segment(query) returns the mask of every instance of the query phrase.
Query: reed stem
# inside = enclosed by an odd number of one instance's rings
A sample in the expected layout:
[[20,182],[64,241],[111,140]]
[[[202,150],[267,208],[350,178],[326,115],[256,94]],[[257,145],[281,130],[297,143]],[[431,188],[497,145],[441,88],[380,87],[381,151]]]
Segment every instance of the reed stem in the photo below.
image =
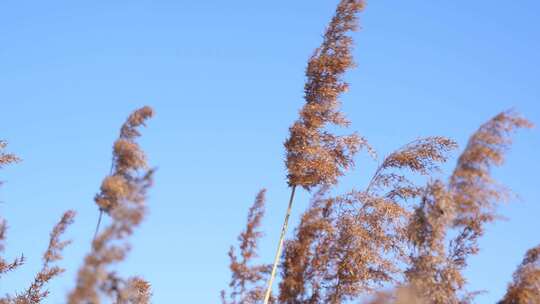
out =
[[289,219],[291,212],[295,193],[296,185],[293,185],[292,188],[289,202],[286,214],[282,228],[279,243],[273,265],[271,275],[269,279],[267,288],[264,299],[264,304],[268,304],[271,295],[272,287],[275,277],[278,264],[280,259],[288,224]]
[[97,224],[96,227],[95,232],[94,234],[92,243],[94,242],[96,238],[99,231],[100,226],[103,214],[103,209],[100,208],[100,211]]

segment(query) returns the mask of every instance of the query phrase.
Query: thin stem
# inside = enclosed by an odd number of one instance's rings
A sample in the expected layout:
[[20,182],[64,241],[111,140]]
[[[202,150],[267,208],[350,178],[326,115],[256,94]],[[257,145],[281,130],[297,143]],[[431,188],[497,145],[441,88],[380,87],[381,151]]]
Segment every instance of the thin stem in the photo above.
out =
[[285,236],[287,229],[288,225],[288,221],[290,216],[295,193],[296,185],[293,185],[291,192],[290,198],[286,214],[282,228],[279,243],[273,265],[271,275],[269,279],[267,288],[264,299],[264,304],[268,304],[271,294],[272,287],[275,277],[277,268],[283,247]]
[[[100,211],[97,224],[96,227],[92,243],[94,242],[96,238],[99,231],[100,226],[104,210],[101,208],[100,207]],[[113,155],[111,162],[110,172],[109,175],[112,175],[114,169],[115,161],[115,156]]]
[[99,229],[101,222],[103,213],[103,209],[100,208],[100,211],[97,224],[96,227],[93,239],[93,243],[94,242],[96,238],[99,231]]

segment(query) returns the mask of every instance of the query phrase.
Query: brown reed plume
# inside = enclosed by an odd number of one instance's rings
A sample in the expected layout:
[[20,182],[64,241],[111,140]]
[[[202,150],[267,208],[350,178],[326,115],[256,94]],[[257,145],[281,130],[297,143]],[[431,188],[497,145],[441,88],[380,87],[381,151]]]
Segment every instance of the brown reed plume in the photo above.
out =
[[[408,283],[420,292],[420,296],[429,303],[469,303],[476,294],[464,290],[465,282],[462,272],[467,265],[467,258],[479,252],[477,241],[484,233],[485,224],[496,219],[496,206],[507,198],[508,190],[496,183],[491,176],[492,166],[500,166],[504,161],[504,155],[511,145],[511,135],[517,128],[531,128],[532,124],[511,110],[499,114],[481,126],[471,137],[467,146],[458,160],[457,165],[447,185],[439,181],[432,184],[424,194],[422,202],[416,209],[410,222],[408,236],[415,250],[411,255],[409,268],[406,272]],[[457,231],[455,236],[446,246],[445,241],[450,229]]]
[[94,199],[99,208],[99,217],[94,236],[94,241],[98,233],[103,213],[110,214],[111,210],[119,204],[119,200],[123,199],[123,192],[131,190],[125,187],[130,184],[125,182],[133,179],[132,173],[146,168],[146,162],[144,154],[134,140],[141,135],[136,128],[141,126],[145,126],[145,121],[153,116],[153,111],[150,107],[146,106],[131,114],[121,128],[119,137],[115,142],[113,146],[113,156],[109,176],[105,178],[102,184],[100,193],[98,193]]
[[[262,189],[257,195],[253,204],[248,213],[246,229],[238,236],[240,256],[240,260],[233,246],[229,249],[230,267],[232,277],[229,286],[232,290],[228,298],[225,291],[221,291],[222,304],[240,304],[238,303],[249,304],[259,303],[263,299],[264,291],[264,283],[270,272],[271,265],[252,265],[253,259],[257,257],[258,240],[262,236],[262,232],[259,230],[265,210],[264,211],[266,189]],[[269,302],[274,303],[274,299],[272,297]]]
[[504,297],[498,304],[519,304],[523,303],[530,304],[536,304],[540,303],[540,245],[528,250],[525,257],[513,276],[513,282],[509,284],[507,291]]
[[130,236],[143,219],[146,211],[145,203],[147,191],[152,183],[153,169],[149,169],[146,160],[146,156],[135,141],[140,135],[137,128],[143,125],[153,114],[153,110],[148,106],[137,110],[131,114],[121,128],[119,139],[114,143],[112,173],[103,180],[100,191],[95,197],[95,201],[102,211],[111,216],[111,223],[100,233],[94,239],[90,253],[85,257],[83,265],[78,272],[76,288],[68,295],[68,304],[87,303],[97,304],[101,302],[101,297],[106,296],[113,299],[114,303],[123,304],[131,303],[136,304],[142,304],[149,303],[150,295],[150,285],[139,277],[125,279],[119,276],[113,271],[108,269],[112,264],[122,261],[129,250],[129,244],[126,239]]
[[[5,249],[4,243],[6,238],[7,230],[7,220],[0,218],[0,278],[5,274],[21,266],[24,262],[24,256],[22,255],[10,262],[6,261],[1,255]],[[16,155],[3,151],[7,146],[7,142],[3,140],[0,140],[0,169],[7,165],[15,163],[21,161]],[[0,186],[2,185],[2,181],[0,181]]]
[[13,297],[8,295],[0,300],[0,303],[5,304],[38,304],[49,295],[49,291],[44,288],[46,284],[56,277],[63,273],[65,269],[53,264],[63,258],[61,253],[64,248],[72,242],[60,240],[61,235],[65,232],[68,226],[72,224],[75,216],[75,212],[70,210],[64,213],[60,220],[55,226],[50,234],[50,238],[48,247],[43,256],[43,264],[41,269],[36,275],[33,282],[31,284],[25,291]]
[[342,0],[338,6],[336,12],[327,29],[321,46],[316,50],[309,60],[306,71],[305,98],[306,103],[301,110],[299,119],[290,128],[290,135],[285,144],[289,186],[301,186],[307,189],[322,185],[336,184],[338,176],[343,175],[343,171],[350,167],[354,164],[353,157],[361,146],[367,146],[367,142],[356,134],[345,136],[335,135],[324,129],[328,126],[333,125],[347,127],[350,123],[339,110],[340,105],[339,96],[348,90],[348,84],[342,79],[345,72],[354,66],[351,50],[352,46],[352,39],[346,34],[357,29],[357,19],[356,14],[363,9],[364,5],[363,1],[355,0]]
[[[23,254],[12,261],[7,261],[0,255],[0,279],[7,273],[12,271],[24,264],[25,259]],[[4,219],[0,219],[0,254],[6,249],[4,243],[6,238],[7,230],[7,221]]]
[[383,284],[396,282],[395,274],[399,274],[399,264],[404,255],[405,225],[408,213],[402,202],[416,197],[422,189],[405,176],[403,170],[428,175],[439,168],[438,163],[446,161],[448,152],[456,147],[455,142],[443,137],[429,137],[416,140],[390,154],[377,169],[371,181],[364,191],[353,190],[346,194],[334,197],[325,196],[325,188],[316,193],[311,205],[304,214],[296,231],[295,238],[286,243],[285,252],[282,262],[282,278],[279,296],[280,303],[340,303],[354,299],[364,293],[374,291]]
[[449,257],[452,267],[461,272],[467,267],[467,257],[479,253],[478,239],[483,236],[486,224],[497,219],[496,206],[508,199],[510,193],[508,189],[496,182],[491,175],[492,167],[501,166],[504,162],[506,153],[511,147],[513,133],[522,128],[532,128],[533,124],[512,110],[508,110],[500,113],[482,125],[471,137],[466,148],[459,158],[456,168],[450,178],[448,187],[452,193],[456,216],[452,224],[453,229],[458,230],[458,234],[449,244]]
[[495,209],[498,203],[503,202],[508,196],[508,190],[495,182],[491,175],[492,166],[499,166],[503,164],[505,153],[512,144],[512,133],[519,128],[532,128],[533,124],[518,114],[510,110],[498,114],[480,127],[471,137],[465,150],[459,158],[457,165],[449,181],[449,186],[457,210],[457,214],[452,227],[464,230],[470,244],[471,254],[477,251],[475,240],[483,234],[483,224],[496,219]]
[[[72,224],[75,215],[75,211],[66,211],[63,215],[59,222],[55,226],[50,234],[49,244],[47,249],[43,255],[43,264],[41,269],[35,276],[34,280],[27,289],[13,296],[8,294],[0,298],[0,304],[35,304],[39,303],[48,296],[49,292],[44,288],[51,280],[64,272],[64,269],[53,264],[62,259],[61,252],[71,241],[62,241],[60,238],[70,224]],[[8,262],[0,256],[0,278],[8,272],[12,271],[21,266],[24,262],[24,256],[16,258],[12,262]],[[6,141],[0,141],[0,169],[6,165],[21,161],[17,156],[3,151],[7,145]],[[7,224],[6,220],[0,219],[0,253],[4,252],[4,243],[6,236]]]
[[356,134],[345,136],[334,135],[325,128],[331,125],[345,127],[350,124],[339,109],[340,103],[339,98],[341,94],[347,90],[348,86],[342,79],[345,72],[354,66],[351,52],[352,40],[346,33],[357,29],[357,19],[356,14],[364,8],[363,0],[341,0],[335,14],[326,30],[322,44],[314,53],[309,60],[306,72],[307,81],[304,89],[305,93],[304,98],[306,103],[301,110],[299,119],[290,128],[290,134],[284,145],[286,149],[286,164],[288,171],[288,183],[291,188],[291,194],[274,261],[265,296],[264,303],[268,303],[282,250],[296,188],[300,185],[308,191],[314,187],[335,184],[344,171],[354,165],[353,156],[362,147],[369,147],[364,139]]

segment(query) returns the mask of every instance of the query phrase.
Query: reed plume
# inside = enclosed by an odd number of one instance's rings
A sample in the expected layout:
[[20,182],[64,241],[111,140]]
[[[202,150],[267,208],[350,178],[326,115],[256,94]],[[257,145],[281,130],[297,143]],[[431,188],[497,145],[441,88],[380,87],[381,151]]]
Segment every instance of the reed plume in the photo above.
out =
[[[479,250],[477,240],[484,234],[485,224],[497,219],[496,206],[508,197],[508,190],[495,182],[491,176],[492,166],[500,166],[504,161],[504,155],[512,143],[511,135],[516,129],[533,127],[531,123],[514,112],[505,111],[486,122],[472,135],[465,149],[459,158],[455,169],[450,177],[447,186],[441,181],[434,182],[424,194],[421,205],[417,207],[409,225],[409,238],[415,250],[411,255],[410,266],[406,272],[407,282],[420,292],[420,296],[429,303],[469,303],[477,293],[464,290],[466,281],[462,273],[467,265],[467,258],[471,255],[477,254]],[[445,243],[450,230],[455,231],[455,235],[448,244]]]
[[[7,273],[12,271],[23,265],[25,261],[24,254],[16,258],[11,261],[8,261],[0,255],[0,279]],[[5,248],[5,244],[4,243],[7,236],[7,221],[4,219],[0,219],[0,254],[4,252]]]
[[60,220],[55,226],[50,234],[50,238],[48,247],[43,256],[43,264],[41,269],[35,276],[34,280],[28,288],[24,291],[15,296],[8,295],[1,299],[0,298],[0,303],[5,304],[36,304],[40,303],[49,295],[49,291],[44,288],[46,284],[56,277],[63,273],[65,269],[53,264],[63,258],[61,254],[62,250],[68,245],[70,244],[70,241],[63,241],[60,239],[61,235],[65,233],[67,227],[73,223],[75,215],[75,212],[70,210],[64,213]]
[[101,297],[106,296],[121,304],[127,303],[140,304],[149,303],[150,293],[150,285],[139,277],[125,279],[108,269],[112,264],[122,261],[130,249],[127,239],[144,218],[146,209],[145,202],[148,189],[152,184],[153,169],[149,169],[146,160],[146,156],[135,141],[140,134],[137,128],[144,125],[145,121],[153,115],[153,110],[149,107],[144,107],[132,113],[121,127],[120,136],[113,146],[113,154],[112,173],[103,180],[100,191],[94,199],[101,211],[111,216],[111,223],[101,232],[94,239],[90,253],[86,257],[83,264],[78,273],[76,286],[68,297],[68,304],[87,303],[97,304],[101,302]]
[[145,121],[153,116],[153,111],[150,107],[146,106],[133,112],[122,126],[120,130],[120,135],[113,145],[113,155],[110,173],[104,180],[101,186],[101,190],[94,199],[99,208],[99,217],[94,237],[94,240],[98,234],[103,212],[110,214],[111,210],[116,207],[121,199],[124,199],[127,193],[137,193],[131,189],[129,181],[138,178],[132,174],[147,168],[145,156],[135,140],[140,134],[137,128],[141,126],[145,126]]
[[[266,189],[261,189],[257,195],[253,205],[249,208],[246,229],[238,236],[240,257],[238,256],[234,247],[231,247],[229,251],[230,265],[232,276],[229,286],[232,290],[228,296],[224,290],[221,295],[223,304],[251,304],[260,303],[264,295],[264,283],[270,272],[271,266],[262,264],[258,265],[252,262],[257,256],[258,241],[263,233],[259,230],[265,210],[265,199]],[[270,297],[270,302],[274,304],[274,299]]]
[[507,291],[502,300],[497,303],[500,304],[519,304],[523,303],[530,304],[536,304],[540,303],[540,245],[528,250],[522,262],[516,271],[513,276],[513,282],[509,284]]
[[[7,236],[7,220],[0,218],[0,280],[3,275],[19,267],[23,264],[25,259],[23,255],[17,258],[10,262],[4,259],[1,254],[5,251],[5,247],[4,243]],[[9,165],[20,161],[20,158],[14,154],[5,152],[4,150],[7,146],[7,142],[3,140],[0,140],[0,169],[7,165]],[[0,180],[0,186],[3,184]]]
[[456,168],[450,178],[449,187],[453,194],[457,214],[452,227],[472,230],[474,234],[480,236],[484,233],[481,224],[492,221],[496,218],[495,209],[497,205],[508,197],[508,191],[494,180],[491,175],[491,169],[504,163],[505,154],[512,144],[512,133],[519,128],[531,128],[534,124],[512,111],[508,110],[497,115],[482,125],[471,137],[466,148],[459,158]]
[[294,199],[296,187],[300,186],[308,190],[318,186],[331,185],[336,183],[339,176],[343,175],[344,171],[354,165],[353,156],[362,147],[368,147],[366,140],[356,134],[341,136],[333,134],[326,128],[331,125],[343,127],[349,126],[349,122],[339,110],[340,105],[339,96],[348,89],[348,84],[342,79],[345,72],[354,66],[351,52],[352,40],[346,33],[357,29],[357,19],[356,14],[363,9],[364,3],[360,0],[342,0],[339,4],[335,14],[326,30],[322,44],[309,59],[306,71],[306,82],[304,90],[305,104],[299,113],[300,117],[289,129],[290,134],[284,145],[286,150],[286,165],[288,172],[288,183],[291,188],[291,194],[274,261],[265,296],[264,303],[268,303],[282,250],[291,210]]
[[[14,295],[8,294],[0,298],[0,304],[35,304],[39,303],[49,295],[48,290],[44,289],[47,283],[64,272],[64,269],[53,264],[62,259],[62,251],[70,242],[59,239],[64,233],[69,225],[73,223],[75,215],[75,211],[66,211],[50,233],[49,243],[47,249],[43,255],[43,264],[41,269],[35,276],[34,280],[27,289]],[[15,258],[12,262],[8,262],[0,255],[0,279],[6,274],[22,266],[25,260],[22,254],[21,257]],[[0,169],[6,165],[12,164],[21,161],[16,155],[4,152],[4,150],[7,146],[7,142],[0,140]],[[0,219],[0,254],[5,250],[4,242],[6,238],[7,227],[7,223],[4,219]]]
[[354,66],[351,50],[352,46],[352,38],[346,34],[357,29],[357,19],[356,14],[363,9],[364,5],[363,1],[355,0],[342,0],[338,6],[336,12],[327,29],[321,46],[317,48],[309,60],[306,72],[307,81],[304,89],[305,93],[304,98],[306,103],[300,111],[300,117],[290,128],[290,134],[285,143],[286,153],[286,166],[288,170],[288,182],[291,187],[301,186],[308,190],[316,186],[336,184],[338,176],[343,175],[344,171],[354,164],[353,157],[360,147],[367,147],[367,142],[357,134],[345,136],[338,136],[325,129],[331,125],[347,127],[350,123],[339,109],[340,105],[339,96],[348,90],[348,84],[342,79],[345,72]]

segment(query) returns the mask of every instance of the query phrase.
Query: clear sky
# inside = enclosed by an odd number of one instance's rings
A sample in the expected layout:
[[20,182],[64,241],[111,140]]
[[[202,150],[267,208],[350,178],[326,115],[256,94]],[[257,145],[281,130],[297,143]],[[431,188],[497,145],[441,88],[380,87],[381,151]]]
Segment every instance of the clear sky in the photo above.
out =
[[[150,104],[157,113],[144,132],[142,143],[152,164],[158,167],[155,186],[151,191],[148,217],[133,239],[133,251],[119,270],[125,275],[142,275],[152,283],[155,303],[218,303],[219,292],[229,281],[227,251],[244,225],[247,210],[259,188],[268,187],[268,211],[264,223],[266,235],[261,244],[261,259],[272,261],[288,194],[285,178],[282,144],[301,105],[306,61],[318,43],[338,1],[288,0],[260,1],[231,0],[183,1],[40,1],[4,0],[0,2],[0,137],[9,141],[9,150],[22,156],[24,162],[1,171],[0,214],[10,222],[6,255],[11,258],[23,252],[28,258],[27,265],[0,281],[0,294],[16,291],[15,286],[26,286],[40,266],[41,253],[46,247],[49,231],[65,209],[73,208],[79,213],[67,236],[74,240],[61,264],[69,270],[50,285],[51,295],[47,303],[61,304],[74,284],[75,273],[88,249],[98,213],[92,199],[110,165],[111,146],[126,115],[141,105]],[[501,111],[513,107],[540,125],[540,22],[538,18],[540,2],[533,0],[511,1],[410,1],[370,1],[360,20],[363,29],[355,35],[357,68],[347,75],[352,90],[343,98],[343,108],[353,123],[351,129],[361,132],[382,155],[419,136],[444,135],[456,139],[463,148],[469,136],[480,124]],[[472,259],[467,274],[470,290],[487,290],[477,303],[493,303],[502,295],[526,249],[540,243],[540,188],[538,184],[540,137],[539,129],[519,132],[504,167],[496,170],[494,175],[521,196],[499,210],[509,219],[490,226],[480,244],[482,252]],[[343,181],[345,189],[364,186],[376,163],[360,155],[356,169]],[[308,195],[300,192],[293,213],[293,225],[307,205]],[[454,157],[445,169],[450,170],[456,162]]]

